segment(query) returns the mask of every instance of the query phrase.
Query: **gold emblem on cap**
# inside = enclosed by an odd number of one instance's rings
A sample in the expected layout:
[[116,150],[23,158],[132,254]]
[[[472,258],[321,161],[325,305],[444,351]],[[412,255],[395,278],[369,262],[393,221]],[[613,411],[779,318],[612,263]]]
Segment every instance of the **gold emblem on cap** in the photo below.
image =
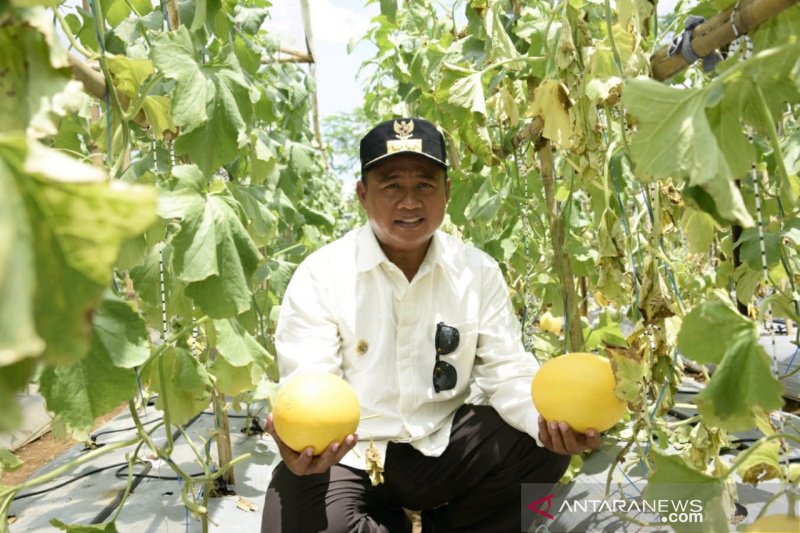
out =
[[409,120],[405,121],[396,120],[394,123],[394,129],[399,139],[406,139],[410,138],[412,134],[414,129],[414,125],[413,120]]
[[423,152],[421,139],[411,139],[414,128],[413,120],[402,121],[398,120],[393,123],[395,133],[397,134],[398,140],[387,140],[386,147],[387,155],[398,152],[409,151],[421,153]]

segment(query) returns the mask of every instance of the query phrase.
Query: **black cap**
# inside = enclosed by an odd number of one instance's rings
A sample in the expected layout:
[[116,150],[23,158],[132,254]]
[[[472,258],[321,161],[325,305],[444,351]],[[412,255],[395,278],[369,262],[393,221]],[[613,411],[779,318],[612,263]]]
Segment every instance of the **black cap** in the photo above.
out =
[[380,123],[371,130],[360,141],[360,153],[362,176],[373,165],[390,156],[403,153],[412,153],[427,157],[447,169],[445,145],[443,134],[430,122],[420,118],[399,118]]

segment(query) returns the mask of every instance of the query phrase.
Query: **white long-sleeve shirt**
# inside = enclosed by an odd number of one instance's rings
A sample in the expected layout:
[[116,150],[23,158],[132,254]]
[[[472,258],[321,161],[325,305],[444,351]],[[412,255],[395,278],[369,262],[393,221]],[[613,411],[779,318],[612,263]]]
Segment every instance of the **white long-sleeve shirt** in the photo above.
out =
[[[307,371],[323,371],[339,375],[354,387],[362,409],[358,445],[341,462],[364,470],[366,449],[372,439],[384,461],[387,442],[408,442],[425,455],[439,456],[447,446],[454,413],[469,397],[470,403],[489,403],[506,422],[538,439],[538,416],[530,396],[531,380],[539,365],[536,359],[522,347],[520,325],[514,314],[507,287],[497,263],[485,253],[442,232],[435,232],[424,260],[411,282],[385,255],[368,223],[313,253],[299,265],[285,293],[277,323],[276,344],[281,381]],[[457,368],[458,381],[454,389],[435,393],[432,378],[435,359],[434,337],[439,321],[459,330],[460,342],[455,352],[439,357]]]

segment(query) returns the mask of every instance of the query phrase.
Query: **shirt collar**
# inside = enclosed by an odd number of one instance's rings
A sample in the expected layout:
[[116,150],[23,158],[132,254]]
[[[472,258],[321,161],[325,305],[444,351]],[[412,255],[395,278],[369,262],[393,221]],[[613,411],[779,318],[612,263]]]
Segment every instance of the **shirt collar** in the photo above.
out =
[[384,262],[388,262],[388,259],[379,244],[372,230],[371,226],[368,222],[358,230],[357,239],[357,247],[356,268],[359,273],[369,271]]
[[[357,241],[357,251],[356,268],[359,273],[366,272],[384,263],[390,263],[382,249],[369,223],[367,223],[358,230]],[[434,234],[426,255],[420,267],[420,273],[424,273],[436,266],[446,267],[452,269],[457,269],[452,248],[449,244],[449,237],[438,229]]]

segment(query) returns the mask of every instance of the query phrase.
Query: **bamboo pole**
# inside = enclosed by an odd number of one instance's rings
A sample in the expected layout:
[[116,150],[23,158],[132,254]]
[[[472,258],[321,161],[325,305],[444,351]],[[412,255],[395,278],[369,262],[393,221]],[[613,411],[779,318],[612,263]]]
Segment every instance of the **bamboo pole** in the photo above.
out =
[[261,59],[261,64],[269,64],[304,63],[313,63],[313,59],[309,56],[297,57],[289,56],[291,57],[277,57],[263,56]]
[[311,95],[312,99],[312,120],[315,133],[315,137],[323,157],[323,163],[326,169],[328,168],[327,154],[325,154],[323,141],[321,132],[319,116],[318,93],[316,86],[316,66],[313,35],[309,4],[309,0],[300,0],[304,30],[308,55],[311,59],[309,63],[309,74],[314,84],[314,90]]
[[[798,3],[798,0],[741,0],[737,10],[735,6],[719,13],[704,23],[693,29],[691,36],[691,46],[697,56],[702,58],[732,42],[737,36],[733,26],[733,22],[739,34],[744,34],[753,30],[761,24],[782,11]],[[671,57],[667,55],[668,47],[662,47],[651,58],[652,77],[659,81],[665,80],[690,66],[679,52]]]
[[178,29],[181,25],[179,8],[178,7],[177,0],[168,0],[167,5],[169,27],[170,31],[174,31]]
[[[314,61],[311,54],[300,51],[282,47],[280,46],[277,57],[268,55],[262,56],[261,61],[262,64],[275,63],[313,63]],[[289,56],[284,58],[283,55]]]

